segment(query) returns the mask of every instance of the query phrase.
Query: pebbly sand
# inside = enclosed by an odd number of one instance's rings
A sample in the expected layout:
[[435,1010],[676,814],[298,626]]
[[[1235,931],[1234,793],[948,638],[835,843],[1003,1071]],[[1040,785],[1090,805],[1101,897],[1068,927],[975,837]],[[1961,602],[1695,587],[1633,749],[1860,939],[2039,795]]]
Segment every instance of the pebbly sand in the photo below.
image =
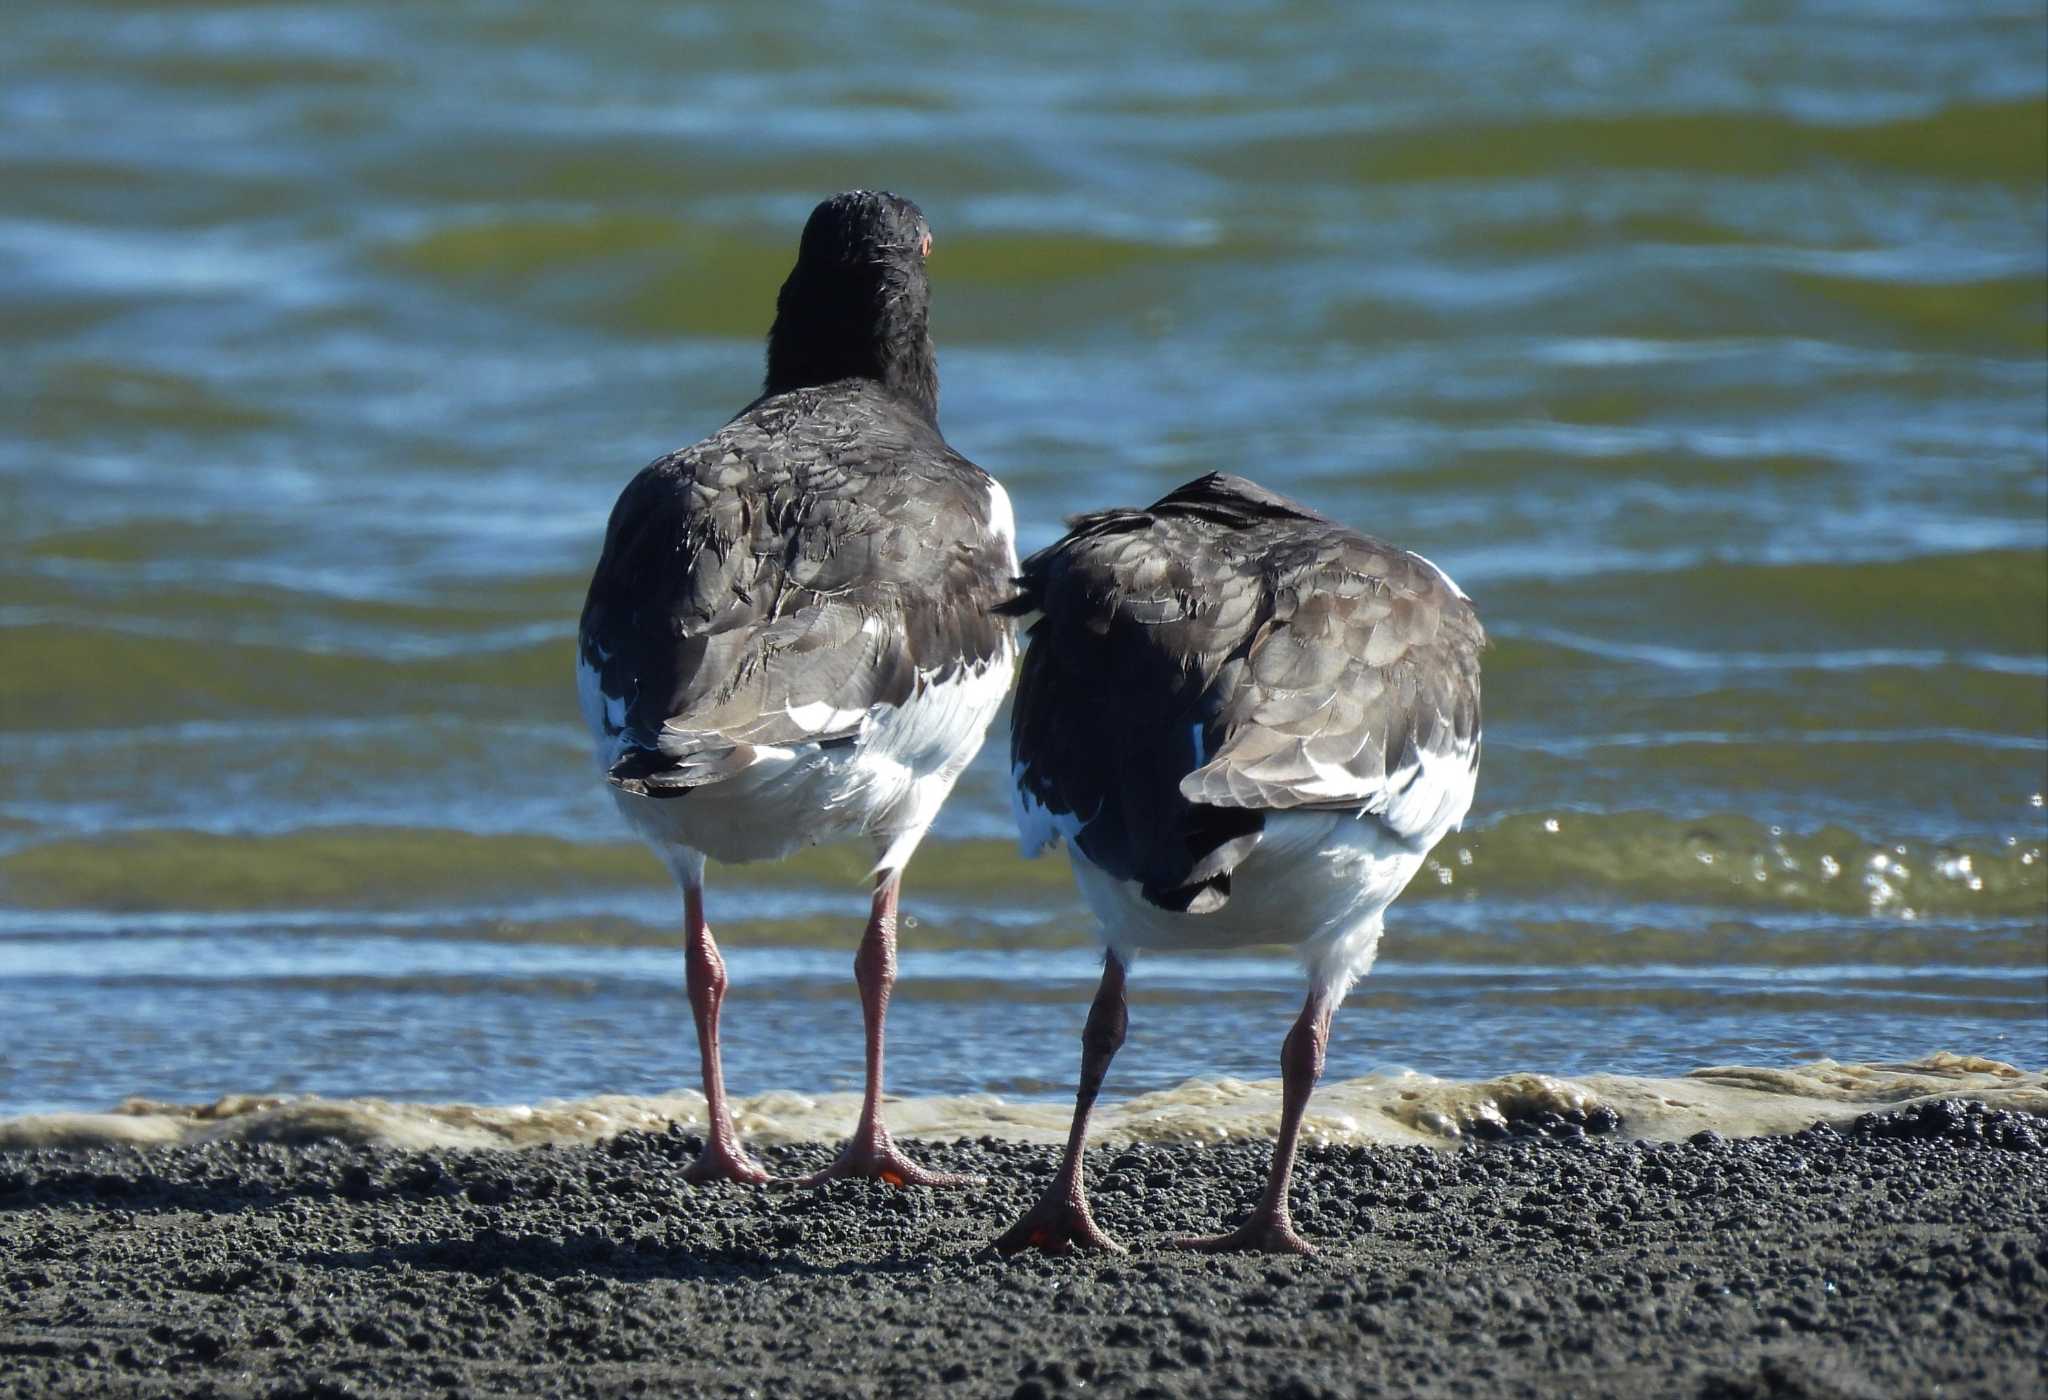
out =
[[[1114,1258],[991,1258],[983,1246],[1026,1205],[1053,1165],[1045,1146],[989,1139],[920,1146],[934,1165],[986,1175],[987,1186],[942,1193],[844,1182],[820,1191],[687,1186],[679,1176],[696,1143],[682,1130],[625,1133],[592,1145],[426,1151],[341,1141],[0,1151],[0,1393],[11,1395],[1115,1395],[2027,1396],[2048,1393],[2048,1125],[2030,1115],[1937,1099],[1785,1136],[1656,1143],[1590,1134],[1569,1120],[1517,1123],[1509,1139],[1455,1149],[1324,1143],[1306,1152],[1294,1193],[1298,1224],[1322,1251],[1311,1260],[1181,1255],[1166,1239],[1223,1225],[1254,1198],[1270,1151],[1265,1143],[1107,1145],[1090,1157],[1098,1218],[1132,1250]],[[761,1154],[788,1174],[823,1164],[824,1146],[780,1145]]]

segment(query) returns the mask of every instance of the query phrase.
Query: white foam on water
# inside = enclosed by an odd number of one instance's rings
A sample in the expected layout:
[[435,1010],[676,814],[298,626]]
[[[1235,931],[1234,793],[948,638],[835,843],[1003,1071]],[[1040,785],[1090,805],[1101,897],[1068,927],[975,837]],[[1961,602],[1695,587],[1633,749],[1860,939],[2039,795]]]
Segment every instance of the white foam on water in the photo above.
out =
[[[1529,1072],[1461,1082],[1401,1070],[1323,1085],[1312,1101],[1304,1131],[1314,1142],[1447,1147],[1539,1112],[1588,1111],[1603,1105],[1621,1115],[1624,1136],[1672,1141],[1709,1128],[1731,1137],[1798,1131],[1818,1121],[1841,1125],[1866,1112],[1940,1098],[1967,1097],[2000,1108],[2048,1117],[2048,1073],[1983,1058],[1943,1053],[1904,1063],[1842,1063],[1826,1059],[1788,1067],[1712,1066],[1669,1078],[1597,1074],[1568,1078]],[[402,1103],[378,1099],[231,1095],[202,1106],[131,1099],[110,1112],[50,1113],[0,1120],[0,1149],[198,1144],[223,1140],[277,1143],[339,1142],[407,1149],[510,1149],[590,1143],[628,1130],[703,1129],[704,1098],[692,1090],[652,1096],[608,1096],[507,1106]],[[1097,1108],[1090,1142],[1212,1143],[1272,1137],[1279,1121],[1280,1082],[1206,1078]],[[1065,1102],[1009,1101],[989,1094],[893,1100],[887,1115],[897,1137],[942,1140],[984,1137],[1051,1144],[1064,1141],[1071,1109]],[[829,1143],[845,1135],[858,1113],[858,1095],[777,1091],[735,1101],[740,1130],[757,1144]]]

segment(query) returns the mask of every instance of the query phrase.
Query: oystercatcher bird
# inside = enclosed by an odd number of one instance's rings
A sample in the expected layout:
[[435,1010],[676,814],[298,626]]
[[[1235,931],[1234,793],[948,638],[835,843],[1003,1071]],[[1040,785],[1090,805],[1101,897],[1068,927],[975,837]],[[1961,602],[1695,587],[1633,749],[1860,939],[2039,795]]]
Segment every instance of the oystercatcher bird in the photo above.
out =
[[1263,1204],[1231,1234],[1178,1242],[1188,1248],[1309,1252],[1291,1224],[1287,1193],[1302,1116],[1323,1064],[1330,1019],[1352,982],[1371,967],[1387,908],[1472,803],[1480,753],[1480,623],[1468,598],[1429,560],[1368,537],[1242,478],[1213,474],[1182,486],[1147,509],[1117,509],[1076,517],[1064,538],[1026,560],[1014,613],[1034,616],[1013,710],[1012,761],[1021,842],[1027,855],[1064,841],[1082,896],[1100,921],[1106,967],[1086,1023],[1076,1111],[1063,1161],[1044,1197],[996,1243],[1000,1250],[1120,1249],[1091,1219],[1080,1167],[1089,1112],[1126,1029],[1125,968],[1136,951],[1295,943],[1308,973],[1308,998],[1284,1045],[1281,1129]]
[[871,912],[854,964],[866,1022],[866,1092],[855,1136],[815,1179],[862,1175],[901,1184],[942,1184],[951,1179],[914,1164],[892,1144],[881,1115],[884,1021],[895,974],[899,878],[1008,692],[1016,655],[1009,622],[993,609],[1012,595],[1016,561],[1012,511],[1001,485],[948,445],[937,424],[938,376],[929,331],[928,224],[916,204],[886,192],[850,191],[822,202],[809,217],[768,336],[765,392],[708,439],[653,461],[628,484],[614,508],[580,622],[578,697],[617,808],[668,866],[683,891],[687,985],[699,1042],[710,1127],[690,1178],[764,1182],[768,1173],[741,1147],[723,1090],[718,1019],[728,977],[704,914],[705,862],[774,860],[813,843],[867,839],[876,847]]

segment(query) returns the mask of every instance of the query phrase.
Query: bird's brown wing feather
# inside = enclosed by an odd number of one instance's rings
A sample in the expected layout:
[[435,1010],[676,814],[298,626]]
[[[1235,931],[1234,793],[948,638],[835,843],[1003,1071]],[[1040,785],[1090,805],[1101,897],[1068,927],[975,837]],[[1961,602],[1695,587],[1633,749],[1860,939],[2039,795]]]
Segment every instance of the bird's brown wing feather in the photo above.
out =
[[619,700],[622,753],[613,778],[653,793],[680,791],[740,772],[759,747],[838,740],[857,734],[871,706],[904,703],[919,685],[999,656],[1008,624],[993,611],[1010,592],[1007,546],[991,534],[987,479],[922,425],[870,395],[836,401],[828,390],[799,392],[759,403],[710,439],[649,465],[626,489],[615,508],[582,619],[579,642],[605,696]]
[[1478,655],[1485,637],[1471,605],[1434,566],[1236,478],[1210,477],[1187,485],[1145,511],[1106,511],[1076,519],[1065,538],[1026,561],[1019,610],[1038,611],[1013,713],[1013,764],[1022,800],[1037,805],[1109,874],[1139,882],[1154,903],[1198,912],[1227,900],[1229,871],[1255,846],[1269,812],[1335,808],[1371,814],[1403,838],[1420,839],[1441,809],[1418,784],[1477,763],[1480,724]]

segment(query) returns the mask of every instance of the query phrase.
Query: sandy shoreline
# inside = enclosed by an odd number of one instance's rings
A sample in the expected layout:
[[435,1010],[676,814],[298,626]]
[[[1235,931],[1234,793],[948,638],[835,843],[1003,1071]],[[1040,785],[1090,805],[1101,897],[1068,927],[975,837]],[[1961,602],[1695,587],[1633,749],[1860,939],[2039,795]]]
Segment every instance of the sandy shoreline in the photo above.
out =
[[[1674,1076],[1518,1072],[1460,1081],[1400,1069],[1319,1084],[1304,1123],[1305,1139],[1331,1145],[1452,1147],[1532,1129],[1552,1115],[1658,1141],[1685,1140],[1706,1129],[1731,1137],[1793,1132],[1820,1121],[1842,1129],[1864,1114],[1954,1097],[2048,1118],[2048,1073],[1978,1056],[1942,1052],[1903,1062],[1847,1063],[1824,1059],[1786,1066],[1721,1065]],[[326,1142],[430,1150],[588,1146],[631,1131],[704,1130],[704,1097],[691,1088],[671,1092],[497,1105],[235,1093],[204,1103],[166,1103],[133,1097],[114,1109],[0,1116],[0,1151],[45,1147],[167,1146],[238,1142],[301,1145]],[[1226,1078],[1192,1078],[1172,1088],[1101,1103],[1091,1122],[1091,1142],[1217,1145],[1240,1140],[1271,1141],[1279,1126],[1280,1082]],[[1046,1145],[1064,1144],[1071,1119],[1071,1097],[1034,1100],[972,1093],[891,1098],[888,1119],[897,1135],[942,1141],[985,1139]],[[759,1146],[832,1142],[857,1117],[858,1094],[777,1090],[731,1100],[744,1137]]]
[[[1298,1222],[1323,1251],[1311,1260],[1188,1257],[1162,1247],[1170,1235],[1218,1227],[1253,1197],[1266,1162],[1266,1145],[1107,1147],[1092,1158],[1098,1216],[1133,1252],[1115,1259],[992,1259],[982,1248],[1027,1202],[1053,1161],[1044,1147],[989,1141],[924,1146],[934,1164],[986,1174],[989,1185],[946,1194],[843,1183],[822,1191],[691,1188],[678,1179],[693,1143],[682,1133],[632,1133],[592,1147],[429,1153],[337,1144],[0,1152],[0,1393],[298,1395],[526,1394],[1421,1395],[1463,1394],[1780,1396],[2021,1395],[2042,1392],[2048,1287],[2048,1125],[2026,1116],[1936,1104],[1783,1137],[1659,1145],[1611,1138],[1525,1138],[1457,1150],[1324,1145],[1307,1153],[1295,1193]],[[786,1172],[824,1161],[823,1147],[785,1146],[764,1154]]]

